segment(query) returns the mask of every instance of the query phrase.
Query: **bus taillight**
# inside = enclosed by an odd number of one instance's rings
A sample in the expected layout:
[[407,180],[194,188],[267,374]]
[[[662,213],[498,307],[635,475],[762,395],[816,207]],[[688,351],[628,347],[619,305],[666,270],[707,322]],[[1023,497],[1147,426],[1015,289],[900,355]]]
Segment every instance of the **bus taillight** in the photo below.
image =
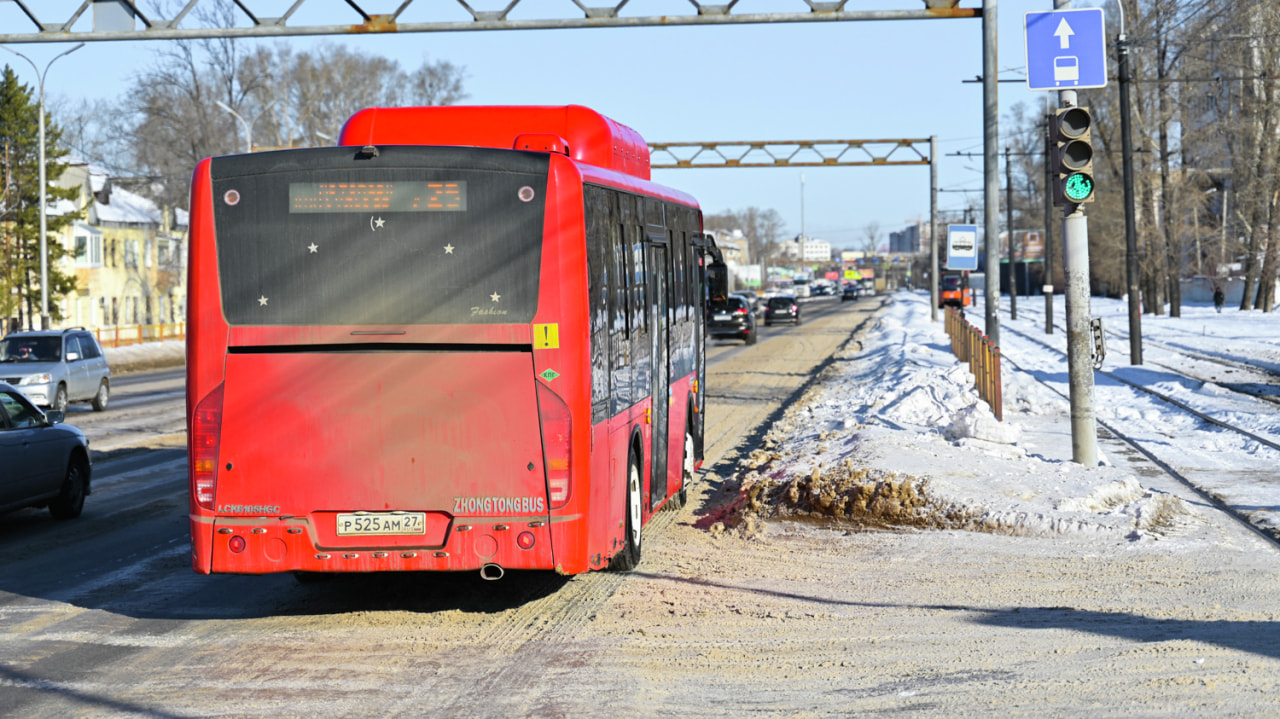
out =
[[223,402],[223,385],[220,384],[202,400],[198,404],[193,413],[191,445],[192,495],[196,503],[204,509],[213,510],[217,475],[217,466],[220,438],[220,430]]
[[546,386],[539,382],[538,387],[539,413],[543,435],[544,460],[546,465],[549,508],[555,509],[565,506],[571,495],[570,472],[572,454],[571,439],[571,420],[568,406],[562,399]]

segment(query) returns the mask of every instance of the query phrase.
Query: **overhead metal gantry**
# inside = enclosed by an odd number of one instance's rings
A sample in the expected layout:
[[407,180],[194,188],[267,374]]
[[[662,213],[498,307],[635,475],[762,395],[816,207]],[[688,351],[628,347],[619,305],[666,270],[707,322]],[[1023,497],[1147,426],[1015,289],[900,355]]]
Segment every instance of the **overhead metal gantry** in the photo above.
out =
[[932,163],[928,150],[930,138],[918,139],[846,140],[810,140],[735,142],[689,142],[649,143],[651,167],[655,169],[752,167],[876,166],[925,165]]
[[[923,7],[915,10],[846,10],[850,0],[764,0],[769,12],[734,13],[738,0],[718,4],[688,0],[687,13],[671,13],[664,2],[661,15],[643,15],[644,0],[621,0],[609,5],[587,5],[591,0],[569,0],[556,6],[565,12],[560,16],[538,17],[548,9],[538,0],[346,0],[346,9],[328,0],[293,0],[280,16],[266,16],[260,0],[191,0],[175,3],[181,7],[143,12],[137,0],[85,0],[58,5],[60,13],[73,6],[70,15],[53,17],[50,3],[34,0],[0,0],[0,21],[6,22],[0,43],[37,43],[235,38],[538,29],[713,25],[981,18],[983,27],[985,226],[987,236],[995,236],[998,225],[996,38],[996,0],[981,0],[981,8],[958,8],[960,0],[922,0]],[[652,168],[931,165],[932,267],[937,268],[937,183],[936,138],[929,140],[884,140],[670,143],[651,143]],[[988,286],[987,334],[998,344],[998,322],[992,308],[999,304]],[[25,18],[30,23],[25,32],[14,28],[9,18]],[[289,0],[273,0],[270,5],[275,13]],[[932,142],[928,155],[915,145]],[[374,4],[391,12],[369,12]],[[988,274],[998,268],[989,256]],[[936,319],[936,276],[932,288]],[[872,150],[882,145],[889,148],[881,154]],[[316,17],[328,22],[309,25]],[[487,1],[492,9],[477,7]]]
[[[967,18],[982,17],[982,9],[957,7],[959,0],[924,0],[921,10],[846,10],[849,0],[769,0],[777,12],[734,13],[738,0],[717,4],[688,0],[687,14],[639,15],[643,1],[621,0],[614,4],[591,6],[580,0],[562,2],[563,16],[537,17],[548,9],[538,0],[489,0],[496,9],[479,9],[482,0],[400,0],[398,5],[392,0],[345,0],[346,8],[334,7],[332,0],[294,0],[283,14],[273,18],[254,10],[267,4],[250,0],[232,0],[235,16],[230,27],[210,21],[217,0],[188,0],[172,11],[142,11],[137,0],[84,0],[68,15],[55,17],[44,0],[0,0],[0,10],[14,6],[31,23],[25,33],[10,26],[0,36],[0,44],[81,41],[113,41],[214,38],[252,38],[290,36],[603,27],[669,26]],[[374,5],[395,6],[392,12],[374,13],[365,8]],[[308,24],[302,19],[323,15],[328,24]],[[282,3],[270,3],[276,13]]]
[[939,249],[937,197],[938,193],[937,136],[923,139],[750,141],[746,142],[649,142],[651,169],[802,167],[845,166],[930,166],[930,268],[931,319],[937,322]]

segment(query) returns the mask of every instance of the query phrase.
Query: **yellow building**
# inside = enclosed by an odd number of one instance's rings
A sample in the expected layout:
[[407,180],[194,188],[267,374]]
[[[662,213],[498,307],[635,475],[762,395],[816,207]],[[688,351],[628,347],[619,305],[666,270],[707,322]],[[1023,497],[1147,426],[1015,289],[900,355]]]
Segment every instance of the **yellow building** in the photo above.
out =
[[59,269],[77,278],[76,294],[59,300],[65,326],[82,326],[95,331],[124,326],[166,324],[184,321],[186,294],[186,210],[162,208],[144,197],[118,186],[105,171],[87,164],[74,163],[59,177],[58,186],[80,188],[79,199],[62,202],[56,210],[63,213],[82,207],[86,208],[83,219],[72,222],[57,239],[68,252]]

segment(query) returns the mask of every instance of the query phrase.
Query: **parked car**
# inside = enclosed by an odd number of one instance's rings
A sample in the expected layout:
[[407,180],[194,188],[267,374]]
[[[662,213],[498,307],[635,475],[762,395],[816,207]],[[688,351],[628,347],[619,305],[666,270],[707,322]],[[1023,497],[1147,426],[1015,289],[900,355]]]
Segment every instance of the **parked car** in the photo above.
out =
[[708,308],[707,333],[713,337],[735,337],[744,340],[747,345],[756,344],[758,335],[756,320],[745,297],[731,295],[727,297],[712,299]]
[[758,318],[763,317],[764,305],[762,300],[755,292],[748,290],[741,290],[730,293],[732,295],[740,296],[747,300],[748,304],[751,308],[753,313]]
[[60,409],[42,413],[25,395],[12,385],[0,382],[0,468],[0,514],[27,507],[47,507],[55,519],[70,519],[79,516],[90,488],[91,466],[88,440],[80,429],[62,423],[66,415]]
[[860,295],[860,289],[856,285],[850,284],[843,285],[841,296],[841,301],[856,300]]
[[800,305],[794,296],[786,295],[779,295],[769,299],[766,306],[765,315],[765,322],[766,326],[779,322],[792,322],[798,326],[801,322],[801,312]]
[[106,356],[93,334],[81,327],[61,330],[30,331],[11,333],[0,340],[0,380],[14,386],[37,405],[65,412],[69,401],[90,401],[95,411],[104,411],[108,406],[110,394],[110,369]]

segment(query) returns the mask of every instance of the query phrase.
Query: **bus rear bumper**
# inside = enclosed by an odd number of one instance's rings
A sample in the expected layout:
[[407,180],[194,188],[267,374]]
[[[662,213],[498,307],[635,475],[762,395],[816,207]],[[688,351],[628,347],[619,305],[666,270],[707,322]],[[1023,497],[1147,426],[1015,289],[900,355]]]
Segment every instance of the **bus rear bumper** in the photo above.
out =
[[512,517],[458,518],[453,521],[439,546],[407,546],[400,542],[379,542],[378,537],[364,537],[357,545],[325,546],[316,541],[313,523],[305,518],[244,517],[228,518],[191,518],[194,570],[200,573],[261,574],[293,571],[331,573],[418,571],[470,571],[494,564],[504,569],[556,570],[551,528],[545,519],[534,517]]

